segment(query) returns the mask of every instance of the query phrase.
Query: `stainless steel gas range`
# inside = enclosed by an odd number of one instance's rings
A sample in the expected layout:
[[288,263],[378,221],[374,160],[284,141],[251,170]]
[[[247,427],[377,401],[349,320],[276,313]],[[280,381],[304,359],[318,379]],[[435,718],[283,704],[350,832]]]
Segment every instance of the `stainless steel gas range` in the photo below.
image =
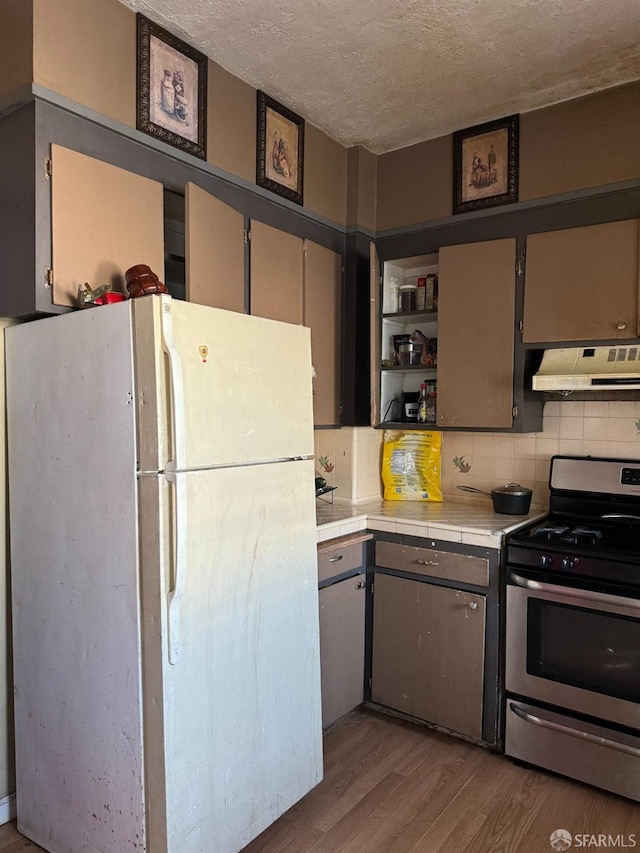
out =
[[505,754],[640,801],[640,461],[557,456],[551,460],[549,517],[508,535],[506,557],[506,715]]

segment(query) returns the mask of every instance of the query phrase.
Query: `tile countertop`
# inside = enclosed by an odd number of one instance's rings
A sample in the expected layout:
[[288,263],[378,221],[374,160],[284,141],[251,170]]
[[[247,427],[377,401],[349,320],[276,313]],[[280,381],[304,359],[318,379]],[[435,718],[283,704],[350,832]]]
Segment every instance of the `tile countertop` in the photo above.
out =
[[446,500],[442,502],[392,501],[378,500],[357,505],[337,503],[330,504],[317,500],[316,514],[317,520],[317,541],[322,542],[365,529],[410,535],[497,549],[502,546],[505,535],[521,526],[546,515],[548,511],[541,507],[533,507],[525,517],[494,513],[489,502]]

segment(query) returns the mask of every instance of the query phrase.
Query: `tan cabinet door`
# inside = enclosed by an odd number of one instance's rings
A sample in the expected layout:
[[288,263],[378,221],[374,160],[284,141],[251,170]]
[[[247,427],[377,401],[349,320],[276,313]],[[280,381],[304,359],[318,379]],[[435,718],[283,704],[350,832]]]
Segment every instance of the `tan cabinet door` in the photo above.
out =
[[372,701],[478,739],[482,733],[485,614],[485,596],[378,573],[374,582],[374,600],[372,666]]
[[312,362],[315,370],[313,407],[315,425],[336,425],[340,423],[341,317],[342,275],[342,260],[339,254],[306,239],[304,255],[304,324],[311,329]]
[[516,243],[515,238],[441,248],[439,255],[438,358],[438,384],[437,421],[439,426],[460,427],[510,428],[513,424],[513,387],[515,323]]
[[301,325],[303,321],[303,243],[302,239],[255,220],[251,222],[250,267],[250,298],[251,314],[267,318]]
[[365,611],[365,588],[364,575],[348,579],[319,590],[320,652],[322,688],[322,723],[325,728],[363,702]]
[[639,220],[627,220],[597,225],[529,235],[527,239],[523,338],[524,342],[560,342],[633,338],[638,335],[639,237]]
[[192,183],[187,183],[185,194],[186,299],[190,302],[243,313],[245,309],[244,278],[244,218],[242,214]]
[[52,145],[52,234],[53,304],[73,307],[77,304],[78,286],[86,282],[93,288],[109,282],[115,289],[124,292],[124,272],[135,264],[147,264],[163,281],[164,266],[163,188],[161,184],[88,156],[56,145]]

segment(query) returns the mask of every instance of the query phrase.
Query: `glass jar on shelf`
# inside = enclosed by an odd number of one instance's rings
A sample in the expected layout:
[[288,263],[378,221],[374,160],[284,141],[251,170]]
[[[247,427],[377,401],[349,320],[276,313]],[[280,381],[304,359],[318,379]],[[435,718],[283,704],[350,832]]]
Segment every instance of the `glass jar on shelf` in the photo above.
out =
[[417,284],[406,283],[399,286],[399,308],[400,312],[409,312],[416,311]]

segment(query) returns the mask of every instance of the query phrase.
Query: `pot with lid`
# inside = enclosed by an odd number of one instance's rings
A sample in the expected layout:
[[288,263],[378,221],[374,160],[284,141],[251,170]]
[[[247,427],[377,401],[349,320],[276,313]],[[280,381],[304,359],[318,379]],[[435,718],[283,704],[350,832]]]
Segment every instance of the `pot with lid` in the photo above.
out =
[[459,490],[488,496],[492,498],[494,511],[498,513],[514,515],[524,515],[528,513],[530,508],[533,491],[516,483],[509,483],[503,486],[494,488],[490,493],[480,489],[468,486],[456,486]]

